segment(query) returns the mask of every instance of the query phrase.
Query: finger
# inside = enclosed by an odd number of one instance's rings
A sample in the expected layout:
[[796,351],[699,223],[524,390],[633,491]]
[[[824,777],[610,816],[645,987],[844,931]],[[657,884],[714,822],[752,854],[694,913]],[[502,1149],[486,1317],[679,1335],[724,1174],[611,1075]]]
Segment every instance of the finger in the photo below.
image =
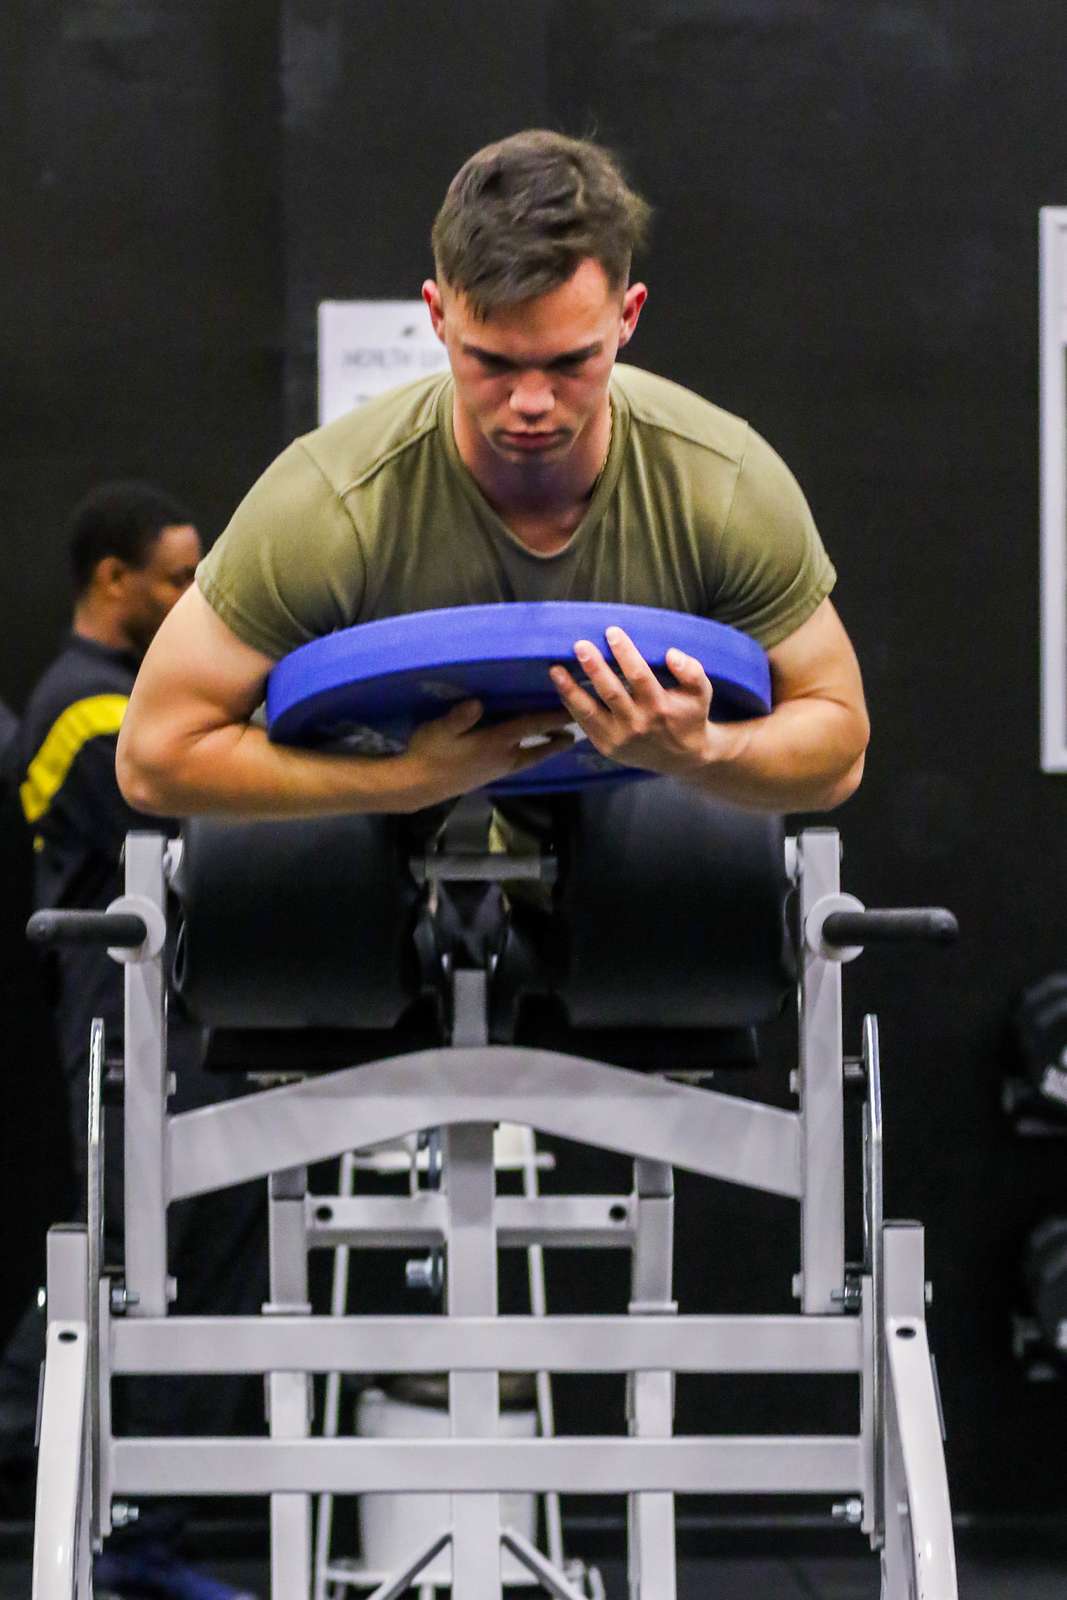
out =
[[620,627],[614,626],[606,629],[606,638],[613,655],[627,682],[637,695],[656,692],[660,687],[654,673],[629,636]]
[[677,649],[672,648],[666,655],[666,666],[683,689],[708,693],[710,698],[711,685],[703,666],[696,658],[689,656]]
[[[585,728],[597,720],[598,715],[604,714],[604,707],[590,694],[579,686],[563,667],[555,667],[550,670],[550,675],[571,717]],[[605,667],[610,676],[615,676]]]
[[601,702],[613,712],[623,712],[631,703],[630,694],[613,669],[607,663],[598,648],[586,639],[575,642],[575,654],[589,682],[595,690]]
[[465,700],[452,707],[445,715],[435,720],[438,725],[457,734],[467,731],[477,724],[483,713],[483,705],[477,700]]

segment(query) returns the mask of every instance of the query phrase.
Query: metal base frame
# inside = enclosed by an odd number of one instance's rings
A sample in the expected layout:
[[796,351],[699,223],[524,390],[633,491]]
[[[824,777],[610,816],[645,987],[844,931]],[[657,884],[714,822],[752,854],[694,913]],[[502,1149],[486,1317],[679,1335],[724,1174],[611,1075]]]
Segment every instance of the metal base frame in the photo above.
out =
[[[269,1495],[273,1600],[309,1600],[312,1570],[312,1495],[431,1492],[441,1496],[441,1533],[377,1588],[374,1600],[404,1593],[447,1544],[459,1600],[502,1600],[500,1553],[505,1549],[547,1592],[570,1600],[581,1591],[567,1573],[500,1521],[502,1493],[621,1493],[629,1502],[631,1600],[675,1600],[674,1495],[678,1493],[826,1493],[881,1554],[883,1600],[956,1600],[956,1581],[938,1402],[926,1337],[922,1227],[882,1221],[880,1078],[874,1020],[865,1028],[865,1261],[855,1270],[844,1263],[843,1062],[840,1033],[840,962],[807,940],[803,958],[796,1113],[563,1055],[468,1043],[326,1075],[177,1117],[168,1114],[160,956],[127,964],[126,1100],[137,1108],[137,1148],[126,1150],[126,1282],[102,1283],[86,1230],[54,1230],[49,1239],[48,1322],[32,1600],[81,1600],[92,1593],[90,1547],[128,1516],[134,1495]],[[796,1198],[801,1222],[800,1313],[793,1317],[680,1316],[671,1294],[674,1166]],[[271,1300],[260,1317],[188,1319],[168,1315],[165,1214],[171,1201],[259,1176],[270,1180]],[[855,1372],[861,1379],[856,1433],[839,1437],[674,1437],[675,1372]],[[118,1374],[262,1372],[267,1378],[269,1438],[117,1438],[110,1422],[110,1380]],[[447,1267],[446,1313],[439,1317],[312,1316],[307,1300],[308,1250],[341,1245],[442,1247]],[[497,1249],[503,1242],[538,1248],[614,1245],[632,1252],[631,1302],[626,1316],[497,1316]],[[450,1439],[390,1440],[310,1436],[312,1373],[448,1371]],[[628,1437],[499,1439],[497,1373],[509,1371],[625,1373]],[[496,1196],[492,1128],[505,1121],[633,1156],[634,1186],[630,1196]],[[309,1163],[435,1127],[443,1132],[442,1190],[403,1197],[331,1197],[328,1220],[306,1188]],[[793,846],[803,928],[837,891],[837,834],[819,829]],[[127,855],[128,892],[163,902],[164,842],[142,834]]]

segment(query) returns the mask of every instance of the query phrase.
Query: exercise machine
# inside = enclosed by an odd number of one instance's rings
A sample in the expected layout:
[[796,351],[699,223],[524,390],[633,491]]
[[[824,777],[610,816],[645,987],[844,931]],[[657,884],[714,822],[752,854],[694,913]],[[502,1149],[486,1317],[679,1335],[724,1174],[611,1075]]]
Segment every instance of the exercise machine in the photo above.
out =
[[[869,910],[840,887],[838,833],[818,827],[787,841],[780,820],[728,808],[671,781],[598,784],[539,795],[539,849],[457,851],[410,819],[365,816],[287,823],[190,822],[177,842],[137,833],[126,842],[126,891],[106,913],[39,914],[36,937],[100,939],[125,966],[124,1116],[125,1261],[119,1278],[101,1260],[102,1029],[92,1032],[88,1225],[51,1230],[33,1600],[81,1600],[92,1593],[92,1553],[142,1496],[269,1496],[272,1600],[309,1600],[314,1495],[436,1494],[441,1525],[375,1589],[374,1600],[401,1595],[446,1548],[458,1600],[500,1600],[502,1551],[559,1600],[578,1600],[576,1579],[500,1516],[504,1495],[594,1493],[626,1497],[633,1600],[675,1600],[675,1495],[820,1495],[879,1552],[883,1600],[956,1600],[956,1574],[939,1405],[927,1338],[923,1228],[883,1217],[881,1083],[877,1022],[868,1016],[856,1058],[842,1043],[841,968],[877,942],[951,939],[955,922],[943,910]],[[793,1315],[687,1315],[675,1300],[672,1275],[675,1168],[795,1201],[799,1244]],[[175,1317],[167,1265],[167,1206],[258,1177],[269,1183],[271,1297],[258,1318]],[[843,1435],[678,1437],[673,1430],[676,1373],[851,1373],[860,1379],[855,1430]],[[128,1374],[264,1374],[270,1437],[123,1438],[112,1427],[111,1382]],[[315,1373],[448,1374],[449,1436],[427,1440],[311,1436],[311,1380]],[[631,1299],[624,1315],[497,1315],[499,1248],[624,1249],[631,1259]],[[315,1315],[308,1300],[309,1251],[337,1247],[424,1249],[442,1264],[442,1315]],[[510,1373],[612,1373],[626,1376],[626,1433],[590,1437],[501,1438],[498,1377]],[[623,1154],[634,1162],[629,1193],[497,1195],[492,1140],[501,1123]],[[274,1081],[241,1098],[176,1116],[168,1111],[165,948],[170,900],[181,923],[176,985],[182,1003],[209,1029],[211,1064]],[[309,1194],[309,1165],[432,1131],[441,1155],[438,1187],[394,1197]],[[753,1059],[754,1030],[799,996],[793,1110],[719,1088],[722,1077]],[[454,882],[505,885],[499,926],[484,964],[457,966],[439,937],[440,905]],[[845,1093],[863,1094],[863,1259],[846,1261]]]

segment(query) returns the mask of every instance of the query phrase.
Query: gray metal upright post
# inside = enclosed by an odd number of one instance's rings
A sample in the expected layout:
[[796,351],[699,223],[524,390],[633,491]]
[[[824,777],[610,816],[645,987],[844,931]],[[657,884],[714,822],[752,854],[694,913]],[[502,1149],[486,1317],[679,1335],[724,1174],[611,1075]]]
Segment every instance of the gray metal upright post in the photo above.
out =
[[[564,1553],[560,1495],[547,1492],[543,1497],[546,1553],[550,1562],[559,1569],[563,1569]],[[534,1244],[527,1248],[527,1262],[531,1312],[535,1317],[545,1317],[548,1313],[544,1253],[542,1244]],[[547,1438],[555,1437],[555,1415],[552,1376],[548,1371],[538,1371],[535,1376],[537,1414],[541,1436]],[[523,1155],[522,1174],[523,1194],[529,1199],[539,1198],[536,1137],[533,1129],[524,1126],[520,1130]]]
[[[444,1176],[447,1198],[447,1308],[449,1316],[497,1316],[497,1251],[494,1217],[495,1194],[494,1131],[490,1123],[451,1126],[443,1131]],[[500,1498],[499,1494],[467,1493],[452,1496],[452,1547],[453,1593],[464,1600],[502,1600]],[[499,1375],[496,1371],[451,1373],[449,1384],[451,1434],[454,1438],[494,1440],[499,1430]]]
[[[328,1572],[332,1558],[333,1517],[335,1498],[332,1494],[322,1493],[317,1498],[315,1517],[313,1600],[327,1600]],[[351,1246],[342,1243],[334,1249],[330,1312],[331,1316],[338,1317],[345,1315],[347,1310]],[[342,1394],[341,1373],[333,1370],[326,1377],[323,1400],[322,1434],[326,1439],[338,1436]],[[350,1199],[354,1193],[355,1175],[355,1160],[352,1152],[345,1152],[340,1159],[338,1193],[341,1199]]]
[[799,1085],[802,1125],[803,1188],[801,1202],[801,1271],[798,1297],[806,1314],[830,1314],[843,1312],[844,1254],[843,1068],[840,964],[810,949],[803,934],[811,908],[821,898],[840,893],[840,841],[835,829],[810,829],[801,834],[798,845],[801,866],[800,911],[803,1000],[799,1044]]
[[[125,963],[125,1066],[124,1089],[125,1265],[128,1315],[164,1317],[167,1309],[166,1160],[166,994],[163,951],[157,955]],[[166,841],[160,834],[130,833],[125,844],[125,894],[147,899],[162,912],[165,907],[164,850]]]
[[35,1529],[31,1593],[34,1600],[87,1600],[90,1588],[90,1475],[88,1409],[96,1402],[88,1388],[88,1250],[84,1226],[52,1227],[47,1238],[47,1292],[48,1324],[37,1475]]
[[[266,1315],[309,1315],[305,1195],[307,1187],[307,1169],[297,1168],[273,1175],[270,1180],[269,1233],[271,1302],[264,1308]],[[270,1495],[272,1600],[309,1600],[311,1573],[311,1497],[306,1493]],[[269,1424],[271,1438],[307,1438],[310,1432],[310,1375],[304,1371],[272,1372],[267,1377]]]
[[[673,1170],[666,1164],[639,1160],[634,1163],[636,1202],[630,1314],[674,1316],[678,1306],[673,1300]],[[675,1503],[672,1493],[635,1493],[628,1496],[628,1563],[631,1600],[676,1600]],[[674,1373],[654,1370],[631,1373],[628,1377],[628,1431],[632,1437],[666,1439],[673,1435]]]
[[882,1600],[957,1600],[957,1581],[952,1523],[937,1394],[926,1334],[924,1232],[917,1222],[890,1222],[884,1227],[885,1321],[886,1362],[884,1458],[885,1538],[882,1554]]

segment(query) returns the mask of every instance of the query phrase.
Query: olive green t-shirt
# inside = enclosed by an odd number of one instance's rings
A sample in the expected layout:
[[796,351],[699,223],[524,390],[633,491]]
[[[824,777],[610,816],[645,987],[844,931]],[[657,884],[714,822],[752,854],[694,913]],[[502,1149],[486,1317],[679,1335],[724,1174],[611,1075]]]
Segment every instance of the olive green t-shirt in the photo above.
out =
[[563,550],[547,556],[529,551],[492,509],[458,454],[452,427],[453,379],[437,374],[392,391],[290,444],[254,485],[197,571],[198,585],[213,609],[241,640],[276,659],[314,638],[360,622],[428,609],[513,601],[603,601],[654,606],[703,615],[739,628],[769,649],[802,625],[832,588],[836,577],[802,492],[785,464],[748,424],[662,377],[619,364],[611,379],[613,430],[608,458],[580,524]]

